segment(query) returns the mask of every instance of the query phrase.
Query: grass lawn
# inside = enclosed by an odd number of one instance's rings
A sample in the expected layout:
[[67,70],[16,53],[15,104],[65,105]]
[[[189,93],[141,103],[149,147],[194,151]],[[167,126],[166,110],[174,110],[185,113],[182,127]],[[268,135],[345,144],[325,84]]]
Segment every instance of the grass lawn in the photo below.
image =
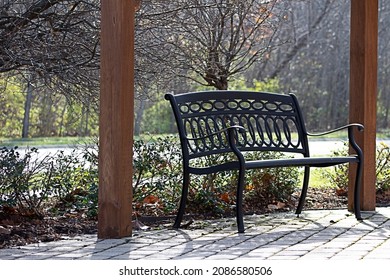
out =
[[[33,138],[28,138],[24,139],[20,138],[0,138],[0,146],[12,147],[16,146],[20,147],[24,147],[29,146],[29,147],[36,146],[65,145],[87,144],[96,142],[96,137],[35,137]],[[323,136],[319,137],[310,137],[309,141],[318,140],[328,140],[332,139],[339,140],[347,140],[347,135],[346,131],[338,131],[338,132]],[[144,134],[139,136],[135,136],[133,140],[137,140],[141,139],[145,141],[152,141],[157,138],[167,136],[167,134]],[[390,132],[386,131],[381,133],[377,133],[377,139],[390,139]],[[294,138],[294,135],[291,136]]]
[[[319,188],[327,188],[334,187],[328,179],[324,178],[323,174],[324,168],[311,168],[310,178],[309,185],[310,187]],[[303,171],[301,174],[301,181],[303,178]],[[329,167],[327,168],[331,168],[333,167]]]
[[89,137],[37,137],[35,138],[24,138],[26,139],[18,138],[11,138],[3,139],[5,138],[0,139],[0,146],[11,147],[16,147],[14,146],[23,147],[28,147],[51,146],[62,145],[66,146],[69,145],[69,146],[88,143],[93,143],[93,138]]

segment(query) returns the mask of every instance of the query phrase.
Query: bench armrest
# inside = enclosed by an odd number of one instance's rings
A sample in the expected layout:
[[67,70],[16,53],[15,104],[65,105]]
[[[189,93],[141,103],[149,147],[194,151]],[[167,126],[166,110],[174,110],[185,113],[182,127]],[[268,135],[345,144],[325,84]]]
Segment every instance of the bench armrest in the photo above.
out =
[[320,133],[307,133],[308,136],[322,136],[330,134],[341,130],[348,129],[355,127],[360,131],[363,131],[364,127],[363,125],[356,123],[352,123],[332,130]]
[[352,123],[332,130],[317,134],[307,133],[308,136],[321,136],[336,132],[344,129],[348,129],[348,139],[351,146],[355,151],[360,159],[363,159],[363,153],[361,149],[356,142],[355,139],[353,131],[353,128],[356,127],[359,131],[363,131],[364,127],[362,124],[354,123]]

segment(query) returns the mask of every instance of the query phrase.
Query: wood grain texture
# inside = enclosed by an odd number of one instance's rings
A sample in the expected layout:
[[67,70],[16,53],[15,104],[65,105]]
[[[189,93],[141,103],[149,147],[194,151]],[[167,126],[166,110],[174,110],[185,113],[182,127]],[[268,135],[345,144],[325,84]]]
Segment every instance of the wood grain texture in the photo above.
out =
[[[377,99],[377,83],[378,29],[378,0],[351,0],[351,27],[350,50],[350,122],[357,122],[361,123],[365,126],[364,133],[360,134],[357,140],[364,153],[364,168],[362,180],[361,205],[361,209],[369,211],[375,210],[376,193],[375,190],[375,179],[376,125]],[[350,210],[353,209],[353,188],[350,184],[348,199],[348,206]],[[352,167],[350,176],[354,176],[355,169]]]
[[99,133],[99,193],[98,238],[121,238],[132,234],[131,220],[132,208],[132,157],[133,135],[134,105],[134,22],[135,2],[119,0],[101,0],[101,78]]

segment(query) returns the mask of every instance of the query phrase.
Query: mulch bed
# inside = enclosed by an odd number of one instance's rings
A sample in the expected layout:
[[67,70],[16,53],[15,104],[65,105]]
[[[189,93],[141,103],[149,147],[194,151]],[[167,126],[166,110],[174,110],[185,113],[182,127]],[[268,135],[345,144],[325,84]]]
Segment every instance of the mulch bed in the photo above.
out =
[[[60,216],[49,215],[44,217],[24,213],[20,213],[16,210],[11,208],[0,207],[0,249],[40,242],[46,242],[64,239],[74,236],[84,234],[93,234],[97,233],[97,220],[90,219],[83,213],[78,213],[64,214]],[[309,188],[305,206],[305,209],[333,209],[346,208],[347,200],[345,193],[336,191],[335,189],[319,189]],[[250,213],[268,213],[278,211],[292,211],[300,194],[297,193],[293,195],[291,203],[277,203],[267,206],[262,209],[245,209]],[[142,229],[144,224],[150,228],[158,226],[159,221],[166,224],[168,219],[173,217],[145,217],[142,212],[137,211],[139,219],[134,222],[134,228],[138,227]],[[390,192],[385,193],[379,193],[377,197],[378,206],[385,206],[390,205]]]
[[10,209],[3,210],[0,211],[0,249],[16,246],[22,246],[28,244],[42,242],[46,242],[64,239],[67,237],[71,237],[76,235],[97,233],[97,221],[85,217],[81,213],[64,215],[59,217],[48,216],[46,217],[41,217],[24,213],[19,213],[16,211],[9,211]]

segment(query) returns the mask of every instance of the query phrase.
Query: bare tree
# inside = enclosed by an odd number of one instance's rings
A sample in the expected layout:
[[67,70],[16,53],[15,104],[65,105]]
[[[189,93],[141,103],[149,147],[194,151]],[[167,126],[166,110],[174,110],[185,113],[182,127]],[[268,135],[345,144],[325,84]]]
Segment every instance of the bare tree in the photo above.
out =
[[78,95],[90,93],[95,94],[98,87],[99,51],[99,19],[100,9],[98,0],[0,0],[0,72],[11,72],[13,76],[18,72],[26,72],[33,73],[49,87],[54,87],[66,94],[74,97]]
[[390,1],[380,1],[379,12],[380,17],[379,22],[379,33],[378,40],[379,38],[378,55],[378,112],[378,128],[388,130],[390,126],[390,93],[389,95],[390,87],[389,81],[390,71],[390,58],[389,54],[390,40],[390,34],[388,30],[388,27],[390,23]]
[[262,59],[265,52],[270,49],[273,36],[279,24],[279,19],[273,12],[277,0],[263,1],[257,0],[241,1],[233,0],[229,1],[215,0],[184,0],[168,2],[164,1],[151,1],[144,0],[141,7],[139,27],[143,29],[143,36],[149,40],[138,53],[154,68],[143,68],[144,71],[170,72],[176,77],[184,77],[205,86],[212,86],[218,89],[227,89],[229,80],[234,76],[245,71],[254,63]]
[[280,48],[278,52],[279,56],[278,60],[272,72],[268,74],[268,78],[272,79],[276,77],[286,68],[299,52],[310,44],[311,40],[319,30],[322,30],[325,19],[330,13],[330,9],[332,9],[333,0],[320,0],[322,1],[320,5],[313,4],[313,1],[286,1],[288,6],[287,10],[289,10],[289,19],[285,29],[281,32],[285,32],[279,39],[283,40],[287,43],[283,45],[287,48]]
[[350,3],[341,1],[327,0],[289,0],[279,2],[284,5],[285,21],[279,28],[274,38],[275,42],[279,47],[271,51],[264,62],[255,66],[252,70],[251,76],[259,80],[278,78],[282,91],[296,93],[301,101],[307,124],[310,130],[331,128],[346,123],[348,116],[349,72],[349,13]]
[[[32,100],[40,100],[49,93],[54,97],[55,94],[60,93],[70,100],[86,103],[91,108],[91,104],[97,108],[99,84],[99,42],[100,20],[100,5],[99,0],[0,0],[0,72],[3,78],[7,75],[17,77],[22,84],[27,84],[26,88],[22,136],[26,138],[29,134],[29,119]],[[34,90],[38,86],[43,90]]]
[[23,126],[22,129],[22,138],[28,138],[29,134],[30,120],[30,115],[33,97],[33,92],[34,88],[30,80],[31,80],[31,76],[27,79],[26,84],[27,82],[26,89],[26,96],[24,106]]

